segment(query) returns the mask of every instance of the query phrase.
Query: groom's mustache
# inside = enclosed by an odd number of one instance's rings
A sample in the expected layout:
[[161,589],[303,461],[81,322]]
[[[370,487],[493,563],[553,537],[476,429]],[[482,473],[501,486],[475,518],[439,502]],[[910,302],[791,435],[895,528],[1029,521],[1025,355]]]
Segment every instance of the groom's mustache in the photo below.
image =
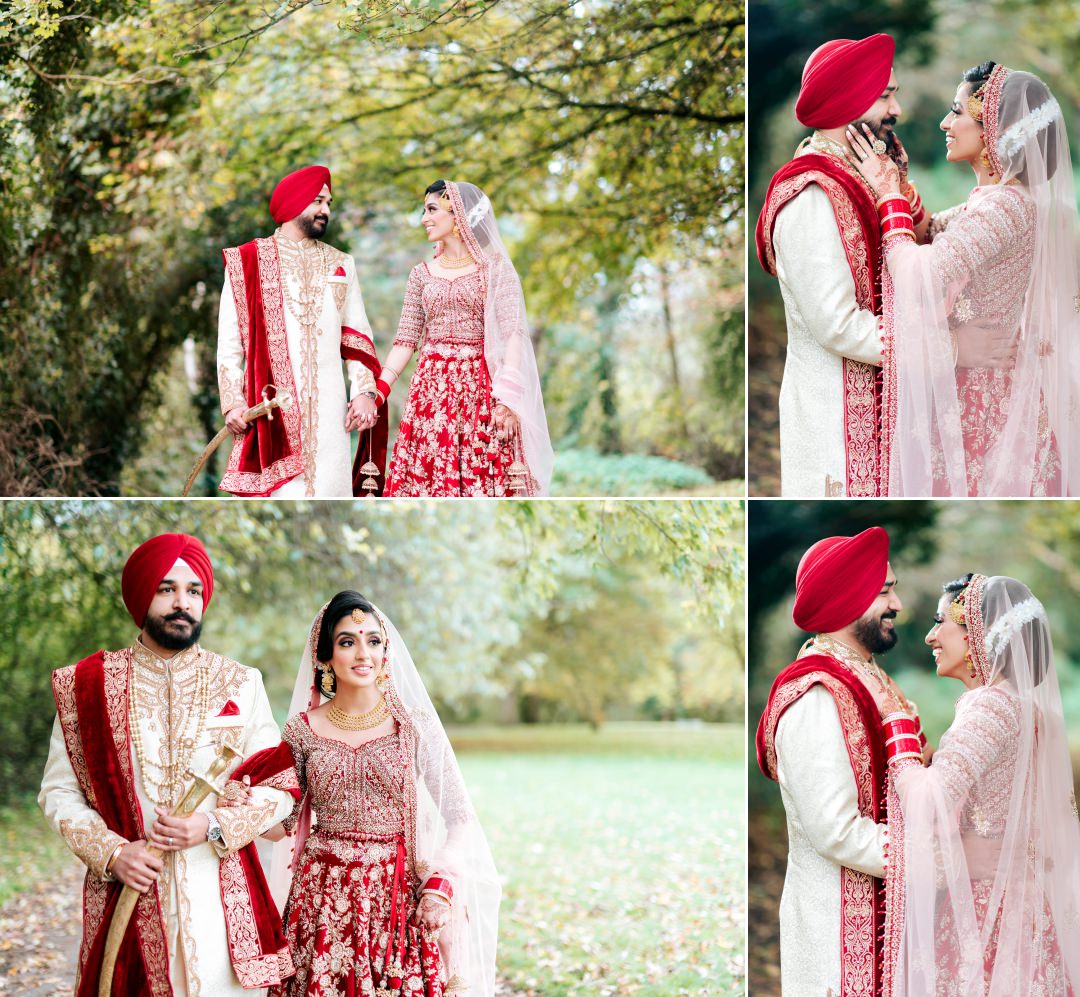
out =
[[880,618],[881,620],[890,619],[895,619],[897,615],[898,615],[896,611],[889,611],[882,614]]

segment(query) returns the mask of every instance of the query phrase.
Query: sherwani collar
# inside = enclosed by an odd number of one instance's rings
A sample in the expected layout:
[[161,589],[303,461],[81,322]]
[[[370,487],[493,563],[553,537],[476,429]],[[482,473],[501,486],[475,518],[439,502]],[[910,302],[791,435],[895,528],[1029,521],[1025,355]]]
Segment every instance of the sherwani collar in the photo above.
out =
[[197,667],[203,655],[203,650],[198,643],[182,650],[167,658],[160,656],[149,648],[137,637],[130,648],[133,664],[158,676],[185,677]]

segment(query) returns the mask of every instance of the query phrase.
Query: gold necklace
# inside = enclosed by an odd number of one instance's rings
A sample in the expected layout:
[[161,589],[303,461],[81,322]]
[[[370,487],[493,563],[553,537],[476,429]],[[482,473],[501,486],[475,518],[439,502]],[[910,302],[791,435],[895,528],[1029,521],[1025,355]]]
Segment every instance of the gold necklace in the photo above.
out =
[[833,655],[859,667],[867,676],[876,679],[884,691],[901,709],[910,714],[914,712],[910,703],[872,656],[868,661],[857,651],[839,639],[818,634],[814,642],[824,648],[828,654],[831,648]]
[[437,261],[439,265],[447,269],[462,269],[475,263],[471,256],[467,254],[461,257],[448,257],[445,253],[439,257]]
[[349,731],[359,731],[371,729],[378,726],[391,715],[385,700],[380,699],[379,703],[371,710],[365,713],[358,715],[349,714],[337,706],[336,702],[332,701],[327,715],[330,723],[338,729]]

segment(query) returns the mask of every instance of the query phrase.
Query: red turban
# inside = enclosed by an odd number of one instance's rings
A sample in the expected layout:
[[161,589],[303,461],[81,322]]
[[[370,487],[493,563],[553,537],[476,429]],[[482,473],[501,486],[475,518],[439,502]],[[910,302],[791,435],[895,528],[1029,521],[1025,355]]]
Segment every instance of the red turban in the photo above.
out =
[[802,630],[814,633],[829,633],[842,629],[863,615],[880,592],[887,575],[889,539],[885,529],[874,526],[854,537],[832,537],[821,540],[808,549],[801,559],[796,576],[796,595],[793,613],[793,621]]
[[273,220],[279,225],[298,217],[318,195],[324,185],[331,189],[331,172],[324,166],[312,165],[289,174],[278,183],[271,196],[269,208]]
[[213,588],[213,568],[208,554],[202,543],[193,536],[185,534],[164,534],[152,538],[140,545],[128,558],[122,573],[122,594],[124,602],[136,625],[141,628],[159,584],[178,559],[183,559],[203,583],[204,590],[203,605],[204,609],[210,604]]
[[876,34],[858,41],[840,39],[827,42],[812,53],[804,68],[800,93],[796,105],[796,117],[805,126],[816,129],[838,128],[861,117],[886,90],[892,70],[895,42],[888,34]]

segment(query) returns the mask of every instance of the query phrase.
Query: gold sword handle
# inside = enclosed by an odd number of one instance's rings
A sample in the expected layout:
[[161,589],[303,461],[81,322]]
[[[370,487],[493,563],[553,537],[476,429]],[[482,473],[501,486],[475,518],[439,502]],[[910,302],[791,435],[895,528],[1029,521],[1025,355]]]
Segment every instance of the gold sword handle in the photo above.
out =
[[[140,894],[135,888],[125,884],[113,913],[106,940],[98,987],[98,997],[110,997],[117,958]],[[222,793],[213,782],[241,755],[228,745],[221,745],[215,758],[209,767],[205,777],[197,776],[189,770],[187,774],[193,781],[171,812],[171,816],[185,817],[191,815],[208,796]],[[160,859],[164,853],[155,846],[147,846],[146,852]]]

